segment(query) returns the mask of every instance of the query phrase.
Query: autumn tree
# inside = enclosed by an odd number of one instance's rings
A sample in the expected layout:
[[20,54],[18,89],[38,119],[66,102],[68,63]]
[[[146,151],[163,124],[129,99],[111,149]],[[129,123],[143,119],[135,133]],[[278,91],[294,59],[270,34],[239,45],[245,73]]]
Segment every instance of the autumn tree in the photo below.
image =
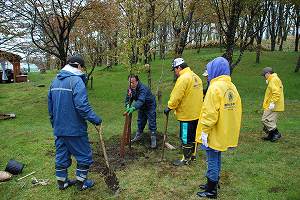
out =
[[256,34],[256,44],[257,42],[256,49],[256,63],[258,63],[260,62],[260,58],[262,46],[262,43],[263,35],[266,29],[266,20],[269,8],[271,4],[270,5],[270,1],[264,1],[260,4],[262,4],[262,7],[259,13],[258,14],[256,21],[254,23],[254,27]]
[[169,3],[170,8],[172,11],[172,16],[171,21],[173,30],[174,38],[174,57],[181,57],[184,50],[187,44],[188,35],[191,27],[194,13],[196,8],[199,1],[195,0],[173,0],[175,1],[170,0]]
[[279,30],[278,41],[279,47],[279,51],[282,51],[283,49],[283,44],[287,39],[288,33],[290,29],[292,22],[292,20],[290,20],[291,14],[291,10],[292,4],[287,2],[287,3],[284,4],[284,7],[282,16],[282,20],[280,22]]
[[119,11],[116,2],[112,1],[91,1],[89,6],[82,14],[81,19],[77,21],[73,30],[70,35],[71,43],[71,51],[76,52],[80,52],[90,64],[94,67],[102,64],[106,64],[108,68],[115,64],[119,63],[118,62],[117,48],[118,44],[118,30],[120,29],[119,24]]
[[[195,48],[197,49],[197,53],[199,53],[201,48],[204,37],[209,35],[210,38],[211,30],[211,24],[217,25],[218,19],[216,14],[215,13],[213,8],[210,3],[210,0],[202,0],[197,4],[194,15],[192,23],[191,34],[193,37],[192,39],[195,43]],[[221,38],[221,36],[219,33],[219,37]]]
[[235,37],[238,25],[239,25],[239,21],[242,10],[242,2],[239,0],[228,1],[212,0],[212,4],[218,16],[218,17],[220,28],[223,33],[225,37],[226,52],[223,55],[229,62],[231,64],[233,60],[232,60],[234,48],[235,46]]
[[[275,49],[277,36],[278,36],[279,25],[278,21],[280,21],[281,17],[281,15],[283,9],[283,4],[278,2],[274,1],[271,0],[270,5],[271,3],[268,15],[268,20],[269,32],[271,43],[271,51],[274,51]],[[278,11],[280,14],[280,15],[278,15]]]
[[291,16],[292,19],[294,23],[295,37],[295,46],[294,51],[296,51],[297,52],[299,48],[299,44],[300,34],[299,30],[300,28],[300,2],[296,0],[293,0],[292,2],[293,6],[293,10]]
[[65,65],[68,54],[69,46],[69,38],[71,31],[80,15],[86,8],[86,1],[82,0],[75,0],[71,1],[63,0],[20,0],[18,1],[12,1],[7,8],[11,11],[14,11],[23,17],[23,23],[28,24],[29,26],[31,38],[32,42],[41,50],[57,57],[61,61],[61,66]]
[[17,48],[17,46],[20,42],[16,40],[19,39],[25,36],[26,34],[26,30],[27,26],[19,26],[17,25],[21,23],[21,16],[17,13],[6,8],[10,6],[11,6],[11,2],[2,0],[0,2],[0,47],[5,50],[10,50],[15,51]]
[[[255,32],[253,28],[254,22],[257,18],[260,11],[263,6],[259,0],[252,1],[238,0],[225,0],[227,1],[219,0],[212,0],[212,2],[218,17],[220,29],[225,38],[224,43],[225,41],[226,50],[223,55],[229,62],[232,70],[241,60],[244,52],[249,45],[252,41],[255,36]],[[237,42],[239,42],[239,55],[236,61],[233,63],[233,53]]]

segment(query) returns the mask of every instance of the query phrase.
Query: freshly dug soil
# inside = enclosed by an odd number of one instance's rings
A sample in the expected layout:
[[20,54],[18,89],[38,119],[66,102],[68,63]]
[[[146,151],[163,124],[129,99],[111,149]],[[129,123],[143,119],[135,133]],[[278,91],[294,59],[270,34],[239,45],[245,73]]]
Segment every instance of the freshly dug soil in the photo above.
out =
[[[100,142],[94,142],[93,145],[94,149],[97,149],[93,152],[94,156],[94,162],[91,167],[91,171],[95,171],[103,175],[106,183],[109,188],[114,192],[118,191],[119,187],[119,182],[114,171],[117,170],[121,170],[126,169],[126,165],[132,163],[132,161],[142,158],[148,159],[149,158],[147,154],[147,149],[150,149],[150,133],[144,133],[142,139],[133,145],[131,145],[131,150],[127,145],[125,149],[125,154],[124,158],[120,158],[120,136],[112,136],[109,140],[105,141],[105,144],[111,170],[111,172],[107,167],[104,158]],[[163,133],[157,133],[157,143],[158,147],[155,151],[160,154],[162,146],[163,138]],[[168,137],[169,142],[171,137]]]

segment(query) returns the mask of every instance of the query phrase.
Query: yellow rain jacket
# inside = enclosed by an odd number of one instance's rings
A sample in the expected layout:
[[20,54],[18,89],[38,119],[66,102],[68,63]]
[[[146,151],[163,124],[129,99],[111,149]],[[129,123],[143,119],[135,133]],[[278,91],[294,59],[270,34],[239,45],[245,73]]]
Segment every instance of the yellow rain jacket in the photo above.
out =
[[213,149],[221,151],[226,151],[230,147],[237,147],[241,123],[242,109],[241,99],[238,92],[235,86],[231,81],[231,77],[227,75],[223,75],[215,78],[211,80],[210,85],[206,94],[203,105],[201,114],[198,123],[197,129],[196,142],[202,143],[201,138],[201,133],[202,131],[208,134],[208,146]]
[[274,73],[270,75],[267,80],[268,81],[268,85],[266,90],[263,104],[263,109],[266,110],[268,109],[271,102],[275,103],[275,107],[273,111],[284,111],[284,99],[283,86],[281,81],[276,73]]
[[179,72],[179,76],[171,93],[170,98],[168,102],[168,107],[173,110],[174,109],[177,120],[184,121],[190,121],[198,119],[201,111],[203,100],[203,88],[201,79],[188,67],[187,67]]

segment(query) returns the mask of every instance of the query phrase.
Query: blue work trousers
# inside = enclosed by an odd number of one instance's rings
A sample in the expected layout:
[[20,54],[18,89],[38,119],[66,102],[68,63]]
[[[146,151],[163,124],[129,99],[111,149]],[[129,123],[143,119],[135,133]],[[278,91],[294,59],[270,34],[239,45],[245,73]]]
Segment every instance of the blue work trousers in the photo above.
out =
[[221,151],[218,151],[210,148],[203,145],[201,145],[201,148],[206,151],[206,156],[207,168],[206,177],[212,181],[216,182],[220,181],[219,180],[221,169]]
[[138,117],[137,121],[138,127],[138,132],[142,133],[144,130],[146,124],[148,119],[148,125],[150,132],[156,132],[157,128],[156,121],[156,103],[153,103],[155,104],[149,106],[146,108],[142,108],[138,110]]
[[65,169],[71,166],[71,155],[73,155],[77,161],[77,165],[84,165],[89,166],[93,163],[91,146],[90,145],[88,138],[88,136],[56,136],[55,138],[56,154],[56,168],[63,168]]

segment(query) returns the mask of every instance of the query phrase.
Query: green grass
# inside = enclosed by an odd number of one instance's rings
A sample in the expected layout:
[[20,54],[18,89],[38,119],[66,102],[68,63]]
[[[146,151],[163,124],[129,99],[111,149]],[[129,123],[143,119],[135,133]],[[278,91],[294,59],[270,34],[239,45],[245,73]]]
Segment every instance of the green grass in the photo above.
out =
[[[165,199],[198,199],[194,196],[198,190],[198,185],[205,181],[204,175],[206,168],[204,153],[200,151],[197,161],[190,166],[175,168],[167,162],[157,162],[162,154],[160,150],[151,151],[142,145],[136,145],[132,147],[142,149],[149,158],[141,157],[137,160],[127,163],[126,169],[116,171],[122,189],[119,197],[114,197],[106,186],[102,176],[95,172],[90,172],[90,177],[96,180],[96,185],[92,190],[79,192],[74,188],[70,188],[65,191],[58,191],[54,174],[54,155],[55,149],[51,126],[48,120],[47,107],[47,93],[50,83],[57,72],[47,72],[46,74],[30,73],[29,78],[30,82],[14,84],[0,84],[0,112],[16,113],[17,119],[0,121],[1,134],[0,145],[0,169],[4,169],[9,159],[14,159],[26,164],[22,174],[5,183],[0,183],[0,199]],[[241,62],[233,72],[233,81],[239,90],[243,104],[243,117],[239,145],[234,151],[224,152],[222,159],[221,188],[219,192],[219,199],[271,199],[288,199],[293,200],[300,199],[300,158],[300,86],[299,75],[293,72],[298,55],[293,52],[263,52],[261,59],[261,64],[255,64],[255,52],[246,52]],[[96,112],[103,118],[104,132],[105,139],[110,142],[120,142],[111,140],[119,137],[123,130],[124,119],[122,115],[123,110],[123,100],[127,86],[127,78],[128,72],[120,66],[116,66],[110,71],[96,70],[94,74],[94,89],[89,89],[89,99]],[[264,142],[260,139],[262,135],[260,119],[262,114],[261,107],[266,86],[265,81],[260,75],[261,69],[266,66],[272,66],[284,83],[286,111],[280,115],[278,126],[284,137],[277,143]],[[152,91],[157,91],[157,84],[163,68],[163,80],[160,86],[163,92],[163,107],[165,106],[173,86],[172,80],[173,76],[170,70],[171,57],[164,61],[158,60],[152,61],[153,83]],[[219,55],[219,49],[202,49],[199,55],[193,50],[186,51],[183,57],[197,74],[201,74],[205,65],[211,59]],[[169,120],[168,132],[170,140],[174,145],[179,145],[178,135],[178,123],[172,114]],[[35,177],[39,179],[50,179],[50,184],[46,186],[32,186],[30,177],[17,182],[16,179],[33,171],[36,171]],[[95,153],[98,145],[98,135],[90,124],[89,134]],[[179,150],[167,150],[165,156],[169,162],[180,155]],[[157,115],[158,131],[163,133],[164,127],[164,116],[160,111]],[[140,75],[142,82],[147,83],[146,75],[144,71]],[[136,131],[136,113],[134,113],[133,126],[133,131]],[[74,177],[75,161],[70,171],[70,176]],[[45,87],[36,87],[40,84],[45,84]]]

